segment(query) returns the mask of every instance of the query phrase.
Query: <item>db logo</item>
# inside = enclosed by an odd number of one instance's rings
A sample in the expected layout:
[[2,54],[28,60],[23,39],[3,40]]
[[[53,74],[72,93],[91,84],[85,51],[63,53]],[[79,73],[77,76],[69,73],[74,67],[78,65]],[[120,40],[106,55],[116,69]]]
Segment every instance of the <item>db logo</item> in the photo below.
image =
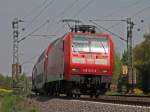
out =
[[83,69],[83,72],[96,72],[96,69]]
[[88,69],[88,72],[96,72],[96,70],[94,69]]

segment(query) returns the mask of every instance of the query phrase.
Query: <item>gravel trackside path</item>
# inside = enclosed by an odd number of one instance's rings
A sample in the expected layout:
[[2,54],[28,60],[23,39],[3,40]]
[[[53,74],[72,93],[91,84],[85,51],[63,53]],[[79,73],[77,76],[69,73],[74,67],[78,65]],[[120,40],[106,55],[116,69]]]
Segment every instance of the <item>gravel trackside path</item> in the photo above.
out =
[[125,105],[119,104],[106,103],[98,102],[84,101],[69,99],[50,98],[46,97],[40,97],[38,98],[33,98],[29,99],[29,102],[32,103],[36,104],[39,108],[41,112],[150,112],[150,107],[138,106]]

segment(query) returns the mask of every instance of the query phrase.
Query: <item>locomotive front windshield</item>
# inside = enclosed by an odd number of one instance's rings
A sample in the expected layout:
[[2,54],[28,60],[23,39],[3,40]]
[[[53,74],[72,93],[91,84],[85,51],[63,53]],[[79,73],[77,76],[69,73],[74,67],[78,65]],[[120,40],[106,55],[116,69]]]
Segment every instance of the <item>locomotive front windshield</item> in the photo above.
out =
[[104,54],[108,53],[108,41],[107,37],[101,36],[95,36],[75,35],[73,38],[72,51],[75,52],[91,52],[106,53]]

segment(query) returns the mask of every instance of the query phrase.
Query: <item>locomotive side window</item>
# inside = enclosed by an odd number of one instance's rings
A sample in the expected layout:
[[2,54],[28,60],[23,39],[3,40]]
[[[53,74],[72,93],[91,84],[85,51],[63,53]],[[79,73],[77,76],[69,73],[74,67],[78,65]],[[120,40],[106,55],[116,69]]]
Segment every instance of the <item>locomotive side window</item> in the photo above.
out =
[[63,41],[63,45],[62,49],[64,52],[64,39]]
[[39,56],[38,63],[41,62],[42,59],[44,58],[45,50],[44,50],[40,57]]

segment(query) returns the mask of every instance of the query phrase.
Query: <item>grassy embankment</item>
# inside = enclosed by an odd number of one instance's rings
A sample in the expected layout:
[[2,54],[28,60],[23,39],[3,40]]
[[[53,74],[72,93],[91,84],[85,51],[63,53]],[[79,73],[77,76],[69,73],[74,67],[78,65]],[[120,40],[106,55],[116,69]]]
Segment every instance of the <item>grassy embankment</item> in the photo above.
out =
[[25,97],[19,96],[20,95],[15,95],[13,94],[13,90],[1,89],[0,90],[0,112],[39,112],[39,111],[36,106],[28,102]]

